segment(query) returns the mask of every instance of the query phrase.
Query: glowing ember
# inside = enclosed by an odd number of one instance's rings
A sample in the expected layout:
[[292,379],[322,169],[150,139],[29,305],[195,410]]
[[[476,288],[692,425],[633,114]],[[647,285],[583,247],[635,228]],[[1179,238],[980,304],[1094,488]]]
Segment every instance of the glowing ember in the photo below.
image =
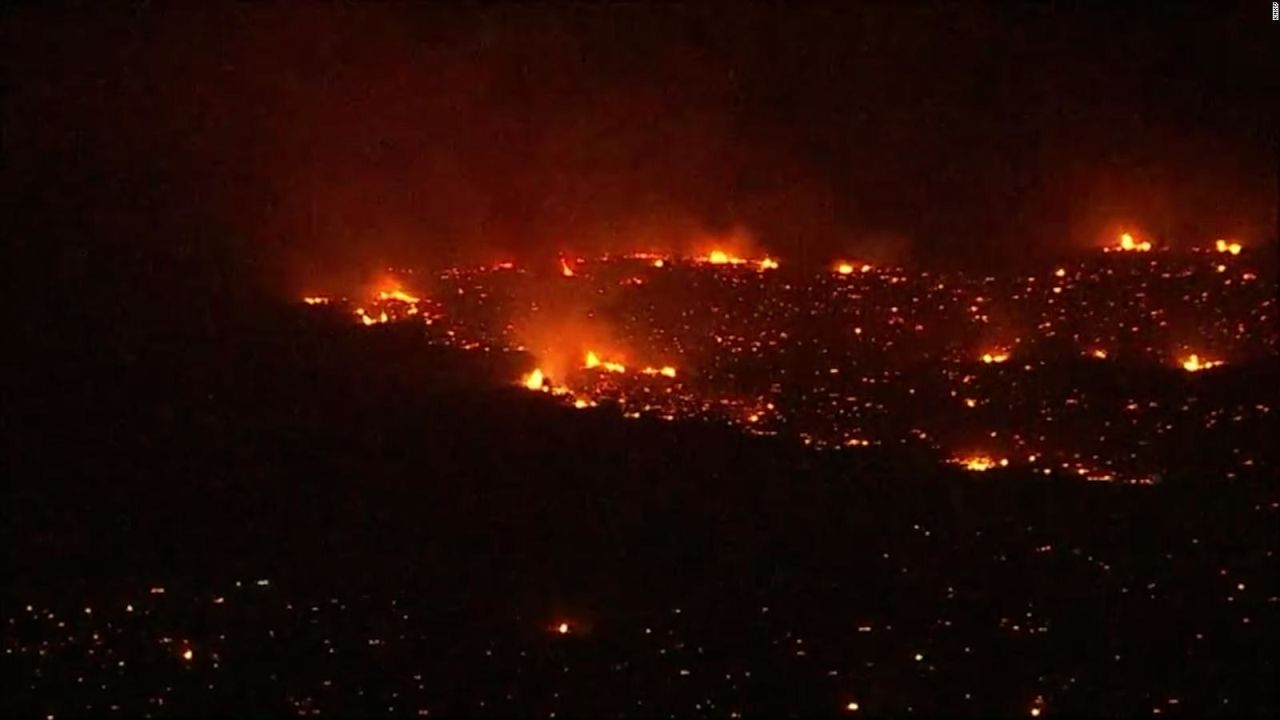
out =
[[1189,372],[1197,372],[1213,368],[1222,365],[1223,361],[1216,361],[1205,359],[1202,360],[1197,354],[1192,354],[1182,360],[1182,365],[1183,369]]
[[542,390],[546,379],[543,373],[540,369],[535,369],[522,378],[522,383],[527,389],[534,390]]
[[1010,352],[1003,350],[997,350],[992,352],[984,353],[981,358],[982,362],[986,364],[999,363],[1006,362],[1010,356]]
[[1099,359],[1106,359],[1108,356],[1108,351],[1104,349],[1095,349],[1090,352],[1092,357]]
[[836,265],[835,271],[842,275],[848,275],[854,273],[854,265],[843,262]]
[[850,701],[846,706],[846,710],[850,712],[857,712],[860,708],[859,703]]
[[324,305],[329,304],[330,300],[328,297],[322,296],[309,296],[302,298],[307,305]]
[[184,661],[189,661],[193,660],[194,656],[193,650],[188,647],[182,652],[181,656]]
[[1218,253],[1228,253],[1232,255],[1239,255],[1243,248],[1241,244],[1237,242],[1229,242],[1219,238],[1215,243],[1215,248]]
[[562,622],[557,625],[555,629],[558,634],[565,635],[569,634],[571,630],[571,626],[566,622]]
[[764,270],[777,269],[780,265],[776,260],[766,257],[759,262],[759,269]]
[[570,278],[575,277],[576,273],[564,258],[560,259],[561,272],[564,277]]

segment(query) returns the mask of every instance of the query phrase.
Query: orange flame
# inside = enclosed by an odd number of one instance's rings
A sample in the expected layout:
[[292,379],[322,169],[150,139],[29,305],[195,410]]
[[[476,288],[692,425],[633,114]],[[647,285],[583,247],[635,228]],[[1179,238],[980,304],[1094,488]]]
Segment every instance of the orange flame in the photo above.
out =
[[1183,359],[1181,364],[1184,370],[1188,372],[1197,372],[1209,369],[1223,365],[1223,361],[1217,361],[1206,359],[1202,359],[1196,354],[1192,354]]
[[1151,242],[1145,240],[1140,242],[1134,239],[1133,235],[1127,231],[1121,234],[1116,246],[1112,248],[1106,248],[1107,252],[1113,250],[1123,252],[1146,252],[1151,250],[1152,246]]
[[533,371],[524,376],[521,381],[525,388],[537,391],[542,390],[546,379],[541,369],[535,368]]
[[1232,255],[1239,255],[1244,247],[1239,242],[1229,242],[1219,238],[1215,243],[1215,248],[1218,253],[1228,253]]
[[609,372],[622,373],[626,372],[625,366],[621,363],[609,361],[602,361],[594,351],[588,351],[585,356],[584,367],[588,369],[593,369],[600,368]]
[[977,454],[954,458],[952,462],[967,470],[975,472],[984,472],[997,467],[1007,467],[1009,463],[1008,458],[1003,458],[997,459],[985,454]]

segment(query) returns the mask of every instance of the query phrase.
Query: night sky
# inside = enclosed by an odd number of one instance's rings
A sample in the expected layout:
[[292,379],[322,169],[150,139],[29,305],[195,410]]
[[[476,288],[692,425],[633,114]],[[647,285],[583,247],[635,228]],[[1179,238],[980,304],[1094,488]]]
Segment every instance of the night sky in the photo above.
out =
[[1273,242],[1276,227],[1275,34],[1264,3],[1168,5],[1082,12],[1025,5],[812,6],[434,7],[167,6],[22,8],[7,17],[6,194],[17,202],[19,242],[52,260],[64,286],[101,272],[151,282],[225,266],[213,285],[248,282],[285,292],[348,281],[383,265],[441,267],[458,262],[605,250],[680,249],[708,234],[735,234],[792,263],[826,263],[836,256],[864,256],[923,265],[1015,263],[1101,242],[1124,225],[1176,246],[1228,235],[1250,243]]

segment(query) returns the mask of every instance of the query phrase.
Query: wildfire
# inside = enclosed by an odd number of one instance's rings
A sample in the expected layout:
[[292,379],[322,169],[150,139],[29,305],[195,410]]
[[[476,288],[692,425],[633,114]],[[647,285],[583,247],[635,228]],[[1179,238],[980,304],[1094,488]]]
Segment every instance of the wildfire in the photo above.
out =
[[776,269],[780,266],[777,261],[768,257],[766,257],[759,262],[760,271],[767,270]]
[[302,299],[308,305],[325,305],[330,303],[330,298],[323,296],[307,296]]
[[1228,253],[1232,255],[1239,255],[1244,247],[1239,242],[1229,242],[1219,238],[1215,243],[1215,250],[1220,253]]
[[975,472],[984,472],[997,467],[1007,467],[1009,463],[1007,458],[996,459],[988,455],[981,454],[958,457],[952,460],[953,463],[959,465],[967,470]]
[[1223,365],[1223,361],[1217,361],[1206,359],[1202,359],[1196,354],[1192,354],[1182,360],[1182,368],[1188,372],[1197,372]]
[[741,264],[747,262],[744,258],[733,256],[722,250],[717,249],[711,251],[705,259],[709,263],[714,265],[735,264]]
[[526,389],[538,391],[543,390],[546,379],[541,369],[535,368],[534,370],[523,377],[521,382]]
[[661,375],[670,378],[675,378],[677,374],[676,368],[669,366],[664,366],[660,368],[650,367],[643,368],[641,372],[646,375]]
[[609,361],[602,361],[594,351],[588,351],[585,356],[584,367],[588,369],[594,369],[599,368],[609,372],[622,373],[626,372],[625,366],[621,363]]
[[850,275],[857,271],[864,273],[870,272],[872,268],[871,264],[864,263],[858,266],[846,261],[838,261],[834,267],[835,272],[841,275]]
[[385,301],[394,301],[412,304],[417,304],[421,299],[400,289],[394,289],[389,291],[385,290],[378,293],[378,299]]
[[564,277],[569,278],[575,277],[576,274],[574,270],[564,258],[560,258],[561,273]]
[[1007,362],[1011,354],[1005,350],[997,350],[992,352],[984,353],[981,357],[982,362],[986,364],[999,363]]
[[1114,250],[1124,252],[1146,252],[1152,250],[1152,244],[1145,240],[1140,242],[1134,239],[1131,233],[1126,232],[1121,234],[1118,243],[1115,247],[1105,249],[1108,251]]

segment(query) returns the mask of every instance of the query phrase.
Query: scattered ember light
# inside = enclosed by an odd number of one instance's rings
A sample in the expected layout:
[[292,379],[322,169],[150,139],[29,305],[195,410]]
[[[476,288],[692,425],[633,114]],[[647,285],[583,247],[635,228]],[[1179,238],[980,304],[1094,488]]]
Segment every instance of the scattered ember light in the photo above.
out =
[[330,298],[323,296],[307,296],[302,299],[308,305],[326,305],[330,303]]

